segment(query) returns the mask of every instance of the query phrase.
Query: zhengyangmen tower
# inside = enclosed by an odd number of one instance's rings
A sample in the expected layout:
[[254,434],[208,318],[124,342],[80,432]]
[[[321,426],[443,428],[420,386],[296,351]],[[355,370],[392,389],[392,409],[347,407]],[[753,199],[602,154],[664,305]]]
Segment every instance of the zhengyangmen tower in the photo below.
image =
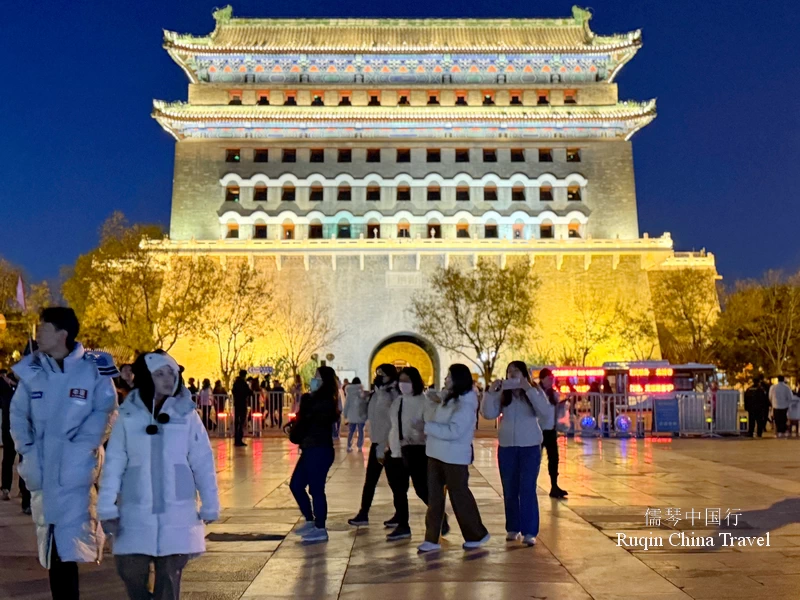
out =
[[[309,280],[323,285],[337,323],[346,333],[327,352],[341,372],[366,378],[375,359],[392,361],[414,351],[436,373],[455,358],[418,336],[407,310],[410,296],[426,288],[427,275],[437,266],[461,261],[467,268],[479,259],[528,261],[541,278],[540,343],[553,350],[580,296],[620,297],[637,302],[654,316],[650,291],[653,275],[670,268],[715,269],[713,255],[674,252],[670,237],[651,238],[639,232],[631,139],[656,116],[655,102],[619,100],[615,77],[642,45],[640,31],[603,37],[589,29],[590,13],[574,7],[571,19],[274,19],[234,18],[230,7],[215,11],[216,28],[203,38],[166,32],[164,47],[189,79],[188,102],[154,102],[153,117],[176,141],[170,237],[159,248],[173,256],[197,251],[223,260],[242,259],[276,277],[280,285],[301,287]],[[198,341],[186,340],[175,349],[195,376],[216,373],[213,353]]]

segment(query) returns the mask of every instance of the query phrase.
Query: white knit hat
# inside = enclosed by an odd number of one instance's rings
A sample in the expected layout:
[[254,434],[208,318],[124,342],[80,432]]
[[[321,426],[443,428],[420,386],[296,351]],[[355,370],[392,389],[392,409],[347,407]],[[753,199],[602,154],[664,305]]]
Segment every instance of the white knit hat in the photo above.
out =
[[175,389],[173,390],[173,394],[178,390],[180,383],[180,368],[177,362],[168,353],[147,353],[144,358],[147,367],[151,375],[161,368],[165,366],[169,367],[173,372],[176,378]]

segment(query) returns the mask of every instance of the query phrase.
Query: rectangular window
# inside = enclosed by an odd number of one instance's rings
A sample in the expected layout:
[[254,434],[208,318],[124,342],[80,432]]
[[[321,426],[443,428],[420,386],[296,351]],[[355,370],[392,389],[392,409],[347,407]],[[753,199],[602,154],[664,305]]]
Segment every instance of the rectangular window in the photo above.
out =
[[466,163],[470,161],[469,149],[455,149],[455,163]]
[[428,100],[427,104],[430,105],[439,105],[440,103],[439,96],[440,98],[440,93],[437,91],[430,91],[432,92],[428,92]]
[[456,189],[456,201],[470,201],[470,191],[469,187],[465,186],[458,186]]
[[437,163],[441,162],[441,150],[437,149],[428,149],[426,153],[426,158],[428,163]]
[[497,153],[496,149],[483,149],[483,162],[490,162],[492,163],[497,162]]
[[226,162],[231,163],[237,163],[241,161],[241,156],[240,149],[226,149]]
[[495,105],[495,99],[494,92],[490,91],[484,91],[483,96],[482,105],[486,106]]
[[227,227],[227,231],[226,238],[229,239],[239,239],[239,229],[237,224],[229,224]]
[[312,99],[311,106],[324,106],[324,96],[322,91],[312,92]]
[[396,154],[396,163],[411,163],[411,153],[410,149],[397,149]]
[[553,162],[553,157],[552,150],[548,148],[540,148],[538,151],[538,158],[539,162]]
[[269,158],[269,149],[254,149],[254,162],[259,163],[267,163]]
[[282,154],[282,163],[296,163],[296,149],[283,149]]
[[398,105],[401,106],[408,106],[410,105],[409,98],[409,94],[407,93],[401,93],[398,98]]
[[512,189],[512,201],[525,201],[526,199],[525,192],[525,188],[522,186],[514,186]]
[[441,189],[437,186],[432,186],[427,188],[427,201],[441,201]]
[[470,238],[469,231],[469,224],[457,224],[457,238]]
[[282,198],[281,198],[283,202],[295,202],[295,188],[292,186],[284,186],[282,189]]
[[511,149],[510,154],[511,158],[511,162],[525,162],[525,153],[524,149]]
[[254,239],[267,239],[267,225],[261,224],[256,224],[254,230]]
[[379,91],[369,91],[368,94],[369,97],[368,106],[381,106],[381,100]]
[[309,226],[309,239],[323,239],[323,226],[320,224],[313,224]]
[[315,185],[310,188],[309,197],[309,201],[319,202],[323,201],[324,197],[324,191],[323,186]]
[[576,148],[568,148],[566,153],[567,163],[577,163],[581,162],[581,153],[580,149]]
[[515,106],[522,105],[522,91],[510,91],[510,104]]
[[310,149],[310,163],[324,163],[324,149]]
[[339,149],[338,151],[337,162],[342,163],[350,163],[352,160],[352,149]]
[[380,186],[368,186],[367,188],[366,199],[369,201],[380,201],[381,197]]
[[258,97],[257,104],[261,106],[267,106],[270,104],[269,101],[269,96],[267,92],[260,91],[257,94]]
[[397,236],[399,238],[410,238],[410,227],[408,223],[398,223]]
[[256,186],[254,189],[254,202],[264,202],[268,201],[268,188],[265,186]]
[[287,224],[282,226],[283,232],[283,238],[281,239],[287,240],[291,240],[295,239],[295,229],[293,224]]
[[337,199],[339,201],[351,201],[351,188],[348,186],[342,186],[338,188]]
[[485,238],[490,239],[494,239],[498,238],[498,229],[497,225],[491,224],[487,224],[485,227]]
[[229,91],[229,105],[242,105],[242,94],[241,90]]
[[240,188],[237,186],[228,186],[226,189],[226,202],[240,202]]
[[351,239],[351,229],[349,223],[340,223],[337,228],[337,238],[342,239]]
[[539,188],[539,201],[553,201],[553,192],[552,187],[548,186],[543,186]]
[[367,149],[366,162],[371,163],[381,163],[381,149]]
[[284,106],[297,106],[296,96],[296,92],[284,92]]
[[484,188],[484,201],[498,201],[498,195],[497,188],[493,187]]
[[553,226],[550,224],[541,224],[540,227],[540,238],[545,239],[551,239],[554,237]]
[[577,90],[564,90],[564,105],[577,105]]
[[411,197],[410,186],[398,186],[397,191],[397,201],[410,201]]
[[351,96],[350,92],[340,92],[339,106],[351,106]]
[[549,91],[537,91],[537,105],[550,105],[549,96]]
[[466,106],[468,105],[466,92],[460,91],[456,93],[456,100],[455,105],[458,106]]
[[567,199],[570,201],[581,201],[582,197],[581,194],[581,190],[580,186],[575,185],[573,186],[568,186],[567,191]]
[[370,223],[367,227],[367,239],[380,239],[380,225],[377,223]]

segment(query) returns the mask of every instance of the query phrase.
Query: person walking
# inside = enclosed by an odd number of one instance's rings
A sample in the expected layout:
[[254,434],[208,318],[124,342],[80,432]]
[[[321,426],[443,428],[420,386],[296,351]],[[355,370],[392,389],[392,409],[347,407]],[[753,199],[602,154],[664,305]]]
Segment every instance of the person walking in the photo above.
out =
[[769,413],[770,403],[768,392],[764,390],[761,376],[758,375],[753,378],[752,385],[744,392],[744,405],[745,409],[748,413],[748,436],[752,438],[756,434],[760,439],[765,429]]
[[[361,501],[360,509],[356,516],[347,522],[352,526],[369,526],[369,514],[377,485],[383,470],[391,423],[390,410],[393,402],[399,395],[397,384],[398,373],[396,367],[390,364],[383,364],[376,368],[376,375],[373,385],[373,392],[370,397],[367,405],[371,444]],[[396,515],[384,522],[384,526],[393,528],[397,526]],[[397,509],[398,499],[395,499],[395,512]]]
[[556,414],[560,399],[558,393],[554,388],[554,377],[550,369],[544,367],[539,374],[539,380],[540,386],[547,398],[549,403],[547,414],[538,419],[543,434],[542,446],[547,451],[548,463],[548,471],[551,483],[550,497],[561,499],[569,494],[558,486],[559,464],[558,433],[556,426]]
[[466,365],[456,363],[450,366],[445,382],[445,387],[441,395],[429,394],[429,398],[438,404],[429,414],[430,419],[425,421],[426,451],[428,458],[428,503],[425,540],[417,549],[421,554],[441,549],[439,542],[445,514],[445,501],[447,492],[465,541],[463,545],[464,550],[476,549],[487,543],[490,536],[482,521],[475,499],[469,488],[469,467],[473,459],[473,443],[478,402],[471,373]]
[[[436,405],[424,396],[424,385],[419,371],[413,367],[406,367],[399,373],[398,386],[401,395],[393,402],[390,415],[391,419],[391,428],[389,436],[390,455],[385,462],[386,472],[394,495],[398,498],[397,519],[397,526],[387,537],[387,541],[395,541],[411,537],[407,496],[409,487],[409,478],[413,484],[416,495],[428,506],[428,458],[426,452],[426,438],[424,428],[426,414],[430,421]],[[448,535],[450,527],[445,513],[442,526],[442,535]]]
[[[339,388],[334,369],[320,365],[311,381],[311,393],[302,396],[296,422],[292,427],[289,440],[300,446],[301,454],[290,480],[290,489],[305,520],[304,524],[295,531],[304,543],[328,542],[328,533],[326,528],[327,510],[327,499],[325,489],[327,475],[335,457],[332,434],[332,425],[340,416],[337,406]],[[310,500],[306,488],[311,496]]]
[[358,433],[357,446],[359,452],[363,452],[364,434],[364,430],[367,417],[367,404],[360,378],[356,377],[353,382],[345,387],[345,402],[343,415],[348,424],[347,453],[353,452],[352,445],[353,438],[356,432]]
[[80,330],[80,324],[73,310],[65,307],[49,307],[42,310],[37,335],[38,350],[23,358],[13,369],[20,381],[10,406],[11,434],[17,450],[23,456],[18,470],[32,494],[31,505],[37,532],[40,564],[49,570],[50,589],[54,600],[79,599],[79,562],[97,562],[101,560],[105,536],[95,516],[96,483],[103,456],[108,427],[117,407],[117,395],[112,378],[119,374],[110,356],[103,353],[87,353],[76,338]]
[[[13,482],[13,470],[17,457],[17,453],[10,429],[10,411],[11,401],[17,385],[6,369],[1,369],[0,374],[0,410],[2,422],[2,443],[3,447],[2,468],[2,474],[0,486],[0,497],[4,501],[9,501]],[[30,495],[23,478],[19,477],[18,482],[19,490],[22,501],[21,507],[24,514],[31,514],[30,503]]]
[[[165,351],[141,354],[134,363],[135,387],[120,411],[109,441],[98,495],[98,514],[104,529],[111,537],[117,571],[124,583],[130,600],[179,600],[182,571],[188,561],[205,551],[205,524],[218,520],[220,509],[214,459],[205,427],[196,411],[191,392],[182,382],[177,362]],[[148,590],[151,565],[155,573],[153,593]],[[210,381],[204,380],[203,389],[210,393]],[[200,499],[199,511],[197,507],[198,494]]]
[[211,413],[213,402],[213,396],[210,379],[203,379],[202,386],[197,395],[197,405],[201,408],[202,414],[202,421],[207,431],[211,428]]
[[235,380],[232,388],[232,392],[234,404],[235,432],[235,441],[234,445],[237,447],[244,447],[247,445],[243,439],[247,417],[247,413],[251,392],[250,387],[246,380],[247,371],[240,370],[238,376]]
[[507,366],[505,381],[497,380],[490,386],[485,394],[481,407],[484,418],[494,420],[502,415],[499,425],[498,437],[499,441],[498,462],[503,490],[506,523],[507,541],[518,541],[521,535],[524,545],[533,546],[539,533],[539,509],[536,491],[541,461],[541,447],[543,436],[539,421],[547,419],[551,411],[550,403],[538,384],[531,381],[527,366],[523,361],[514,361]]
[[785,379],[783,375],[778,375],[776,384],[772,385],[769,391],[769,397],[772,407],[777,438],[788,438],[787,427],[788,410],[793,400],[793,395],[790,387],[785,383]]

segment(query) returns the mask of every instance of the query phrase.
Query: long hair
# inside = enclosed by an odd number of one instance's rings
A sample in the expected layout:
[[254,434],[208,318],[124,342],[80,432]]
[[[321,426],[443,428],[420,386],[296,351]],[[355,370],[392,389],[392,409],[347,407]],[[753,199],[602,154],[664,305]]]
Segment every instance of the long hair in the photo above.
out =
[[450,400],[458,398],[473,389],[474,385],[471,370],[465,365],[460,363],[456,363],[451,365],[448,369],[452,384],[450,391],[445,395],[444,404],[448,404]]
[[[528,383],[537,388],[539,387],[538,384],[532,381],[527,366],[526,362],[515,360],[508,364],[506,371],[506,377],[508,377],[508,371],[510,367],[514,366],[523,374]],[[515,390],[504,390],[502,394],[502,406],[509,406],[513,400]],[[531,403],[525,394],[525,399],[530,406]]]
[[410,366],[402,369],[399,375],[405,374],[411,380],[413,391],[413,395],[417,396],[422,394],[424,390],[424,385],[420,373],[416,368]]
[[378,370],[383,371],[384,375],[388,377],[391,380],[388,382],[380,384],[386,386],[396,382],[398,378],[398,374],[397,369],[394,365],[387,363],[379,365],[376,369],[376,374]]
[[312,396],[326,401],[329,400],[333,403],[333,407],[338,410],[338,398],[339,390],[337,377],[334,369],[328,366],[320,366],[317,370],[319,373],[322,383],[319,389],[312,393]]
[[[151,374],[145,362],[145,356],[150,353],[145,352],[138,355],[132,366],[132,370],[134,375],[134,389],[137,389],[140,397],[146,406],[152,407],[155,395],[154,382]],[[185,387],[183,379],[180,373],[176,373],[178,384],[177,390],[174,395],[177,396]],[[167,354],[164,350],[158,349],[151,353],[160,354]]]

